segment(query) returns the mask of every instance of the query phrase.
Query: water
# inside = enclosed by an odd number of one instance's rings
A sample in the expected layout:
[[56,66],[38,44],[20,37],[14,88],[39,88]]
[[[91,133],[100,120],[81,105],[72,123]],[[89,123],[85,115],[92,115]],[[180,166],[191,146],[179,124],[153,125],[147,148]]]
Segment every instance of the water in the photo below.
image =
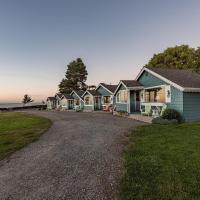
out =
[[[0,108],[10,108],[19,107],[23,107],[23,105],[24,107],[23,103],[0,103]],[[30,106],[38,105],[42,105],[42,103],[28,103],[24,106]]]

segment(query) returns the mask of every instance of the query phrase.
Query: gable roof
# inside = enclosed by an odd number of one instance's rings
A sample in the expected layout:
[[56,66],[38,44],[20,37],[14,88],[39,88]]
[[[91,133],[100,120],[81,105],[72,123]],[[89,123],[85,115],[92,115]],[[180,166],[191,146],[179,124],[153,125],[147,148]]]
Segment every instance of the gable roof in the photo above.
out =
[[127,88],[134,87],[142,86],[141,83],[140,83],[136,80],[121,80],[122,84],[123,82],[124,84]]
[[48,97],[47,100],[49,99],[50,101],[54,101],[55,99],[55,97]]
[[63,99],[63,97],[70,100],[74,99],[73,96],[72,96],[69,94],[64,93],[62,96]]
[[72,95],[74,92],[82,101],[83,99],[82,100],[82,95],[83,95],[85,91],[81,90],[73,90],[70,95]]
[[141,83],[140,83],[136,80],[120,80],[120,81],[114,93],[114,96],[122,84],[125,88],[130,89],[142,89],[143,87]]
[[181,90],[182,91],[197,91],[199,90],[200,92],[200,74],[197,73],[190,70],[178,69],[160,68],[156,68],[144,67],[138,75],[136,79],[138,80],[143,73],[145,71],[146,71],[166,82]]
[[62,94],[60,93],[56,93],[55,96],[56,98],[56,96],[60,98],[61,100]]
[[107,90],[109,92],[113,94],[115,91],[118,85],[114,85],[102,83],[100,83],[98,87],[97,86],[96,90],[101,86]]
[[101,94],[95,90],[86,90],[82,96],[83,97],[84,97],[86,93],[87,93],[93,96],[101,96]]

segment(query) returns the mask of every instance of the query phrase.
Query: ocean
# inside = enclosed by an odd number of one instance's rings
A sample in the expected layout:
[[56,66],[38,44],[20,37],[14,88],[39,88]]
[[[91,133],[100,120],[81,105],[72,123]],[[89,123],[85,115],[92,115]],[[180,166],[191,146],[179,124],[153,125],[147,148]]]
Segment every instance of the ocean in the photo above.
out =
[[[0,103],[0,108],[10,108],[19,107],[23,107],[23,103]],[[38,103],[34,102],[36,103],[28,103],[24,106],[31,106],[38,105],[42,105],[42,103]]]

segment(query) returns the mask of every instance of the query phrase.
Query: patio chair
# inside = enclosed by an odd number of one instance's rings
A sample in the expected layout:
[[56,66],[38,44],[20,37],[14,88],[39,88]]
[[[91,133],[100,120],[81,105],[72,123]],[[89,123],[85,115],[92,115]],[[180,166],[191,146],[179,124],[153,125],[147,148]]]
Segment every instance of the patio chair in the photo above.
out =
[[151,105],[145,105],[143,110],[141,107],[141,113],[142,115],[146,115],[150,116],[151,114]]

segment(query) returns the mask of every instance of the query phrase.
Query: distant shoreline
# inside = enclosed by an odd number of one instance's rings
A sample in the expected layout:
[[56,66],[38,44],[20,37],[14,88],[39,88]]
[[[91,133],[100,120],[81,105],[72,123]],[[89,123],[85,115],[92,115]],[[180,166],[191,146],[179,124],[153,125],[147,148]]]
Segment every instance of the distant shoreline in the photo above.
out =
[[0,103],[0,109],[1,111],[12,110],[22,109],[33,108],[39,108],[46,107],[46,104],[40,103],[29,103],[24,105],[23,103]]

